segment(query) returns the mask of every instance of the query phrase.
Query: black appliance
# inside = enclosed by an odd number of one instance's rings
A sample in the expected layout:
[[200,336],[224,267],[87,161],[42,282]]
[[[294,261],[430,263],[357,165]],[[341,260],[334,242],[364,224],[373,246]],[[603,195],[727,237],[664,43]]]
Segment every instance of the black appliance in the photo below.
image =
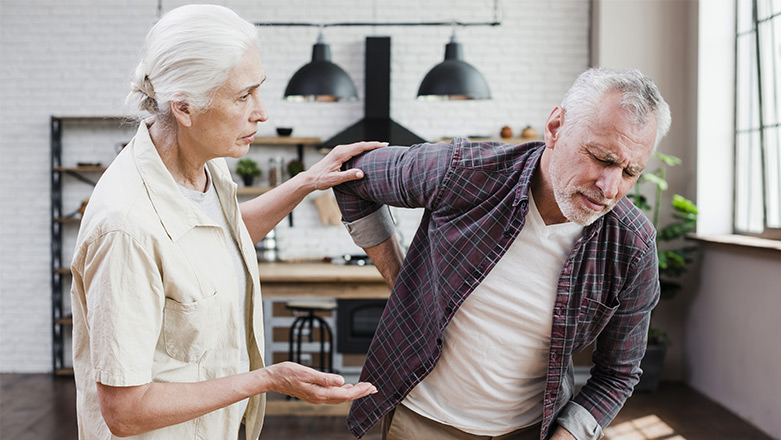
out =
[[373,141],[388,142],[392,145],[407,146],[425,142],[425,140],[391,119],[390,114],[390,37],[366,37],[365,71],[365,92],[364,103],[365,117],[361,120],[324,142],[321,147],[332,148],[340,144],[347,144],[359,141]]
[[336,315],[337,327],[337,351],[341,353],[366,353],[373,337],[387,301],[383,299],[337,299],[337,311]]

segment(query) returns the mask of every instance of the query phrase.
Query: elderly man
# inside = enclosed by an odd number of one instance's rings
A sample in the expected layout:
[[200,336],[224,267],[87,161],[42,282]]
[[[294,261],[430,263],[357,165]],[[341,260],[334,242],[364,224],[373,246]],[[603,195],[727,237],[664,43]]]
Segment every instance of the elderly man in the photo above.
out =
[[[544,142],[511,145],[455,139],[449,144],[422,144],[410,148],[390,147],[369,152],[345,164],[364,170],[366,178],[335,187],[344,221],[357,244],[365,249],[393,290],[368,354],[361,379],[377,385],[379,393],[354,403],[347,424],[358,438],[383,417],[383,439],[597,439],[619,410],[639,379],[651,311],[660,297],[654,227],[626,198],[670,124],[669,108],[652,81],[637,71],[619,72],[598,68],[584,72],[549,116],[544,129]],[[405,259],[400,249],[385,205],[426,209]],[[596,340],[591,378],[575,396],[571,356]]]

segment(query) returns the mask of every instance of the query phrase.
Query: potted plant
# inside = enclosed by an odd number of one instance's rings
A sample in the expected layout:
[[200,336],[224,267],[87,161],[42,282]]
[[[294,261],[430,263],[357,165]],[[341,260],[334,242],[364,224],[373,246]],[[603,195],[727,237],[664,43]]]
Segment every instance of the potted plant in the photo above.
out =
[[291,178],[298,174],[299,173],[304,171],[305,169],[304,165],[302,161],[295,159],[297,160],[292,160],[288,163],[287,168],[288,173]]
[[244,185],[248,187],[253,185],[254,178],[261,175],[261,171],[257,163],[253,160],[249,158],[245,158],[238,161],[236,167],[236,171],[238,175],[242,177]]
[[[681,245],[680,239],[695,230],[698,211],[696,205],[691,201],[677,194],[673,195],[671,202],[671,221],[660,227],[660,213],[664,192],[669,188],[665,178],[666,168],[680,164],[681,160],[676,157],[657,153],[653,156],[661,161],[661,166],[652,172],[643,174],[635,188],[635,192],[628,195],[635,205],[650,214],[650,218],[657,231],[657,248],[659,264],[660,300],[672,300],[681,288],[678,278],[687,271],[687,266],[692,262],[696,246]],[[672,342],[667,332],[653,326],[653,312],[652,312],[647,351],[641,365],[643,372],[642,378],[634,390],[639,391],[654,391],[658,384],[667,348]],[[654,187],[652,204],[641,192],[641,188],[648,184]]]

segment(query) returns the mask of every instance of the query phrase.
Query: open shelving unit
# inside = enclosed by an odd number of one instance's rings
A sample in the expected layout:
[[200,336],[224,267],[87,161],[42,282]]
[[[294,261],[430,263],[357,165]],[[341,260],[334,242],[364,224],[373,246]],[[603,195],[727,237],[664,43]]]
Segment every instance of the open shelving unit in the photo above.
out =
[[115,122],[118,126],[127,118],[118,116],[101,117],[85,116],[76,116],[66,117],[50,116],[50,151],[51,171],[50,175],[51,219],[51,297],[52,353],[52,371],[55,376],[73,375],[72,369],[65,361],[65,336],[72,325],[72,316],[66,310],[64,297],[67,293],[65,283],[71,276],[70,268],[63,260],[63,240],[64,228],[73,225],[78,226],[81,220],[76,211],[69,213],[63,210],[63,176],[70,176],[81,182],[94,186],[97,178],[107,167],[99,165],[67,166],[63,164],[63,123],[70,121],[88,122],[92,121]]

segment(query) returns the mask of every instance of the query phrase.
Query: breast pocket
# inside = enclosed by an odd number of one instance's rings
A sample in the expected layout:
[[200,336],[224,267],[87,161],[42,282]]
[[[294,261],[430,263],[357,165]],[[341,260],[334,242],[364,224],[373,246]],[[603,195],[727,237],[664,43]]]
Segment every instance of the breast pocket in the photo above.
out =
[[220,326],[220,319],[221,313],[220,309],[219,294],[215,291],[213,294],[195,302],[183,303],[166,297],[163,321],[163,334],[166,351],[171,357],[180,361],[190,363],[199,361],[208,351],[214,348]]
[[600,333],[605,327],[614,314],[618,307],[618,304],[612,307],[608,306],[590,298],[582,298],[578,319],[578,339],[576,346],[584,347],[592,342]]

